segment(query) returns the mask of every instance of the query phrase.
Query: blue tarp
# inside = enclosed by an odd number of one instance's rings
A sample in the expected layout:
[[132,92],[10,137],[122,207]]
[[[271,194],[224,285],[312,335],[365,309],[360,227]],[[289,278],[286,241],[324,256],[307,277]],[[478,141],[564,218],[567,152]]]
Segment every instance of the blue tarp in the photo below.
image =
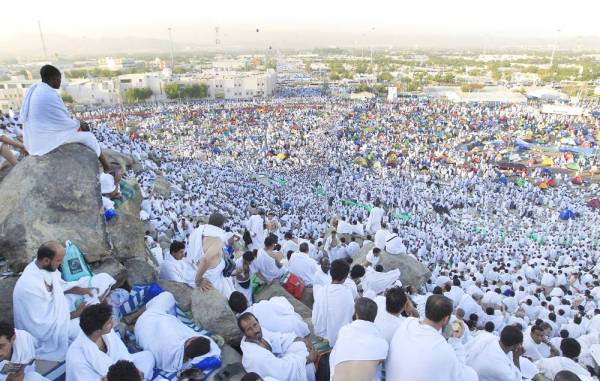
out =
[[559,217],[560,217],[561,220],[564,220],[575,219],[575,213],[569,209],[563,209],[560,213]]

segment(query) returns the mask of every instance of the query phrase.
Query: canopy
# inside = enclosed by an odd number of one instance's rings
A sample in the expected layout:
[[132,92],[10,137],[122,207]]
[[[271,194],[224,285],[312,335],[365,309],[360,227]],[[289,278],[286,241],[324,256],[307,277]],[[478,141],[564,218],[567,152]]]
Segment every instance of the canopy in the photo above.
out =
[[569,209],[563,209],[560,213],[559,217],[560,217],[561,220],[564,220],[575,219],[575,213]]
[[580,167],[578,163],[571,163],[567,165],[567,168],[571,170],[580,170]]

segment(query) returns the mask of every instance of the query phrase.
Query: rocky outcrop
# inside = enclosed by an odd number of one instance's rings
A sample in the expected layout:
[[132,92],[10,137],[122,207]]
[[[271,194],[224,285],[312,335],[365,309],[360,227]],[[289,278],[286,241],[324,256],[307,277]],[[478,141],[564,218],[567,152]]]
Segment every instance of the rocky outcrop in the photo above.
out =
[[172,190],[170,185],[166,178],[164,176],[158,175],[155,180],[154,186],[153,187],[153,191],[152,191],[154,195],[166,198],[170,197]]
[[127,270],[127,282],[129,286],[145,284],[156,282],[158,278],[158,272],[156,268],[150,260],[150,259],[144,256],[145,257],[138,257],[130,259],[124,262],[124,265]]
[[235,347],[240,345],[242,334],[238,327],[236,318],[232,311],[229,307],[226,298],[218,291],[214,289],[206,291],[196,288],[192,293],[192,298],[191,302],[194,321],[201,327],[224,338],[227,343]]
[[[395,269],[399,269],[401,274],[400,278],[403,285],[406,286],[410,285],[417,288],[423,285],[431,276],[430,270],[420,262],[408,255],[391,255],[383,251],[380,262],[384,269],[384,271],[390,271]],[[361,263],[365,262],[367,253],[375,246],[372,242],[363,246],[353,257],[354,263]]]
[[124,284],[127,279],[127,271],[125,267],[116,259],[111,257],[106,259],[101,262],[94,263],[90,266],[93,273],[99,274],[100,273],[106,273],[113,277],[116,282],[114,288],[120,287]]
[[174,295],[177,303],[183,311],[191,311],[192,292],[194,289],[186,284],[178,282],[166,280],[159,280],[158,283],[160,287]]
[[129,155],[118,152],[111,149],[105,149],[102,151],[106,158],[109,163],[117,163],[125,170],[132,170],[136,172],[143,170],[143,168],[139,162]]
[[117,210],[117,217],[107,222],[106,227],[109,241],[111,244],[113,253],[119,260],[124,261],[131,258],[145,256],[144,225],[139,219],[140,207],[142,199],[140,187],[135,179],[128,179],[127,182],[135,192],[133,198],[123,203]]
[[13,323],[13,300],[12,296],[15,285],[19,277],[7,277],[9,278],[0,279],[0,311],[2,311],[1,315],[0,320],[9,322]]
[[62,146],[43,156],[28,156],[10,171],[0,184],[0,255],[4,256],[14,271],[21,271],[31,260],[42,243],[51,240],[65,241],[70,240],[79,246],[86,255],[86,259],[91,262],[102,260],[109,255],[98,179],[99,161],[92,151],[80,144],[69,144]]

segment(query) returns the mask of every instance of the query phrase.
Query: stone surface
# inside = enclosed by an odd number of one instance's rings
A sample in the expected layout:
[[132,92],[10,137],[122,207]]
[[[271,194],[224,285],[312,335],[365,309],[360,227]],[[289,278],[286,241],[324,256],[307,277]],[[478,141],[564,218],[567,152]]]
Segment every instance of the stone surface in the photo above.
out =
[[105,225],[99,187],[99,161],[91,150],[81,144],[70,144],[62,146],[43,156],[28,156],[10,171],[0,184],[0,255],[4,256],[14,271],[21,271],[32,259],[40,245],[49,240],[65,241],[70,240],[81,248],[90,263],[103,259],[110,253],[105,234]]
[[[242,360],[242,356],[233,348],[226,344],[221,348],[221,360],[222,364],[220,368],[219,368],[207,378],[207,381],[216,381],[216,376],[226,367],[231,364],[241,364]],[[228,378],[227,377],[227,381],[240,381],[246,372],[242,370],[242,374],[233,375]]]
[[[401,273],[400,279],[404,287],[410,285],[417,288],[423,285],[431,277],[431,273],[429,269],[421,263],[412,257],[407,255],[391,255],[382,250],[382,256],[380,262],[384,269],[384,271],[389,271],[398,268]],[[366,255],[374,246],[373,242],[365,245],[353,257],[354,262],[361,264],[366,261]]]
[[242,336],[242,334],[237,325],[237,321],[235,316],[229,307],[226,299],[221,293],[214,289],[205,292],[197,288],[192,291],[192,312],[194,320],[199,326],[207,330],[223,337],[227,343],[235,347],[239,346]]
[[148,258],[142,257],[138,257],[127,260],[124,265],[127,270],[127,281],[128,285],[132,287],[135,285],[146,284],[158,281],[158,272],[156,268],[152,264]]
[[135,194],[133,198],[123,203],[117,210],[117,217],[107,222],[106,226],[109,242],[111,243],[113,254],[121,261],[125,261],[130,258],[145,256],[144,225],[139,219],[140,207],[142,199],[140,187],[135,179],[127,179],[127,182],[131,185],[134,190]]
[[0,279],[0,310],[2,313],[0,319],[4,321],[13,322],[13,301],[12,297],[14,288],[17,281],[19,277],[11,277]]
[[131,156],[125,153],[118,152],[114,150],[110,149],[103,149],[102,152],[106,157],[109,163],[118,162],[124,170],[132,170],[136,172],[143,170],[143,168],[140,163]]
[[127,279],[127,270],[119,261],[114,258],[108,258],[100,262],[98,262],[90,265],[92,272],[96,274],[101,273],[106,273],[112,276],[116,281],[114,288],[122,287]]
[[173,294],[178,304],[183,311],[191,311],[191,301],[193,288],[183,283],[173,281],[165,280],[159,280],[158,283],[164,290],[168,291]]
[[165,177],[160,175],[158,176],[157,176],[153,187],[153,191],[154,195],[159,196],[166,198],[170,197],[171,193],[171,187],[169,183]]

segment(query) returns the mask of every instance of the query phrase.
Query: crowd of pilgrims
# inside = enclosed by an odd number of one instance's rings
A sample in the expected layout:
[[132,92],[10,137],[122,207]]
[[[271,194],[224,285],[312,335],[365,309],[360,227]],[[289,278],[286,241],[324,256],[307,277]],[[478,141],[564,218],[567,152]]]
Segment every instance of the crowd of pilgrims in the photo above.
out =
[[[600,212],[587,205],[599,192],[593,181],[575,186],[566,170],[552,174],[558,186],[542,189],[536,184],[548,174],[533,167],[520,184],[495,167],[517,137],[555,132],[551,139],[599,136],[598,122],[590,116],[565,116],[542,114],[538,105],[459,104],[427,99],[408,99],[389,104],[380,100],[358,101],[316,96],[245,102],[217,101],[103,107],[78,113],[77,118],[89,122],[100,146],[133,156],[142,166],[122,176],[136,179],[143,195],[140,217],[147,227],[146,244],[160,266],[159,277],[207,290],[216,288],[228,301],[244,337],[240,346],[247,380],[316,380],[327,367],[332,380],[450,381],[595,380],[600,374],[600,282],[596,265],[600,251]],[[213,341],[196,342],[166,314],[176,301],[167,291],[152,299],[134,327],[143,350],[131,359],[148,380],[152,367],[179,370],[189,358],[221,354]],[[313,293],[311,328],[285,298],[277,297],[254,303],[254,289],[285,278],[292,273]],[[423,286],[402,285],[399,269],[384,271],[385,256],[410,256],[431,270],[431,276]],[[598,156],[557,156],[554,161],[555,168],[574,161],[585,172],[597,170]],[[172,355],[156,344],[171,341],[167,330],[188,341]],[[81,326],[94,324],[91,315],[111,315],[101,304],[84,309]],[[114,173],[101,179],[103,198],[110,199],[119,182]],[[326,357],[312,344],[312,333],[332,349]],[[173,190],[165,197],[154,191],[161,176]],[[88,339],[113,332],[111,324],[90,330]],[[94,276],[99,289],[109,289],[108,280]],[[84,353],[89,350],[79,336],[73,344]],[[573,213],[567,220],[560,217],[565,208]],[[67,379],[83,379],[67,369]],[[39,250],[61,251],[52,244]],[[355,260],[362,249],[365,260]]]

